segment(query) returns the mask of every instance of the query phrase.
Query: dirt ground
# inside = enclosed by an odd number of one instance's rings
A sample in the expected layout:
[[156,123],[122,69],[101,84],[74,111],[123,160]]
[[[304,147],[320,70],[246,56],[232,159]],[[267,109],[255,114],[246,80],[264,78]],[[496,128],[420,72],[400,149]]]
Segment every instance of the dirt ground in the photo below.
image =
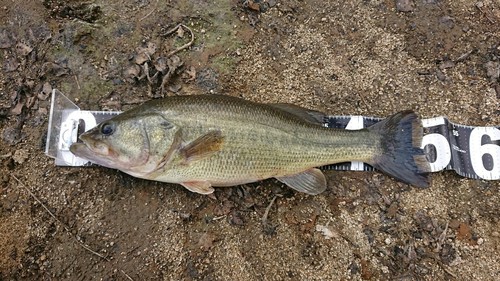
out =
[[[272,180],[230,188],[216,188],[215,197],[192,194],[180,186],[136,179],[118,171],[99,167],[74,168],[56,167],[44,152],[51,88],[58,88],[84,109],[123,110],[149,99],[170,95],[222,93],[261,102],[289,102],[336,115],[353,114],[383,117],[403,109],[414,109],[423,117],[447,116],[456,123],[479,126],[500,125],[500,2],[496,0],[378,0],[322,1],[318,0],[206,1],[115,0],[77,1],[0,0],[0,229],[0,280],[495,280],[500,274],[500,182],[465,179],[450,171],[434,173],[429,189],[416,189],[374,172],[326,172],[330,187],[318,197],[299,194]],[[195,42],[189,45],[192,30]],[[178,23],[185,26],[172,31]]]

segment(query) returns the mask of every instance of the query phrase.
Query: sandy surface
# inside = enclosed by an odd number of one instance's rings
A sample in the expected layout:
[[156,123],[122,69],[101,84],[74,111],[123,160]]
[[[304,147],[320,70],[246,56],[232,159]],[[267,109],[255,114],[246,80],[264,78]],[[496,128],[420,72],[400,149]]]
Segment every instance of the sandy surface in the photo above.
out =
[[[296,193],[274,180],[216,190],[214,198],[193,194],[179,186],[136,179],[115,170],[103,168],[57,168],[44,152],[49,105],[48,90],[58,88],[84,109],[125,110],[140,102],[165,95],[223,93],[261,102],[288,102],[336,115],[350,114],[386,116],[403,109],[414,109],[424,118],[443,115],[458,123],[477,126],[500,125],[500,90],[498,74],[500,67],[500,1],[401,0],[397,1],[185,1],[0,1],[0,232],[0,280],[485,280],[493,280],[500,275],[500,182],[465,179],[452,172],[435,172],[429,189],[415,189],[375,172],[326,172],[330,187],[318,197]],[[194,44],[171,57],[168,53],[191,41],[188,29],[167,33],[180,22],[191,29],[195,37]],[[174,70],[162,89],[161,82],[166,75],[165,62]],[[157,70],[164,71],[148,80],[143,68],[147,62],[152,77]],[[266,221],[261,220],[272,200]]]

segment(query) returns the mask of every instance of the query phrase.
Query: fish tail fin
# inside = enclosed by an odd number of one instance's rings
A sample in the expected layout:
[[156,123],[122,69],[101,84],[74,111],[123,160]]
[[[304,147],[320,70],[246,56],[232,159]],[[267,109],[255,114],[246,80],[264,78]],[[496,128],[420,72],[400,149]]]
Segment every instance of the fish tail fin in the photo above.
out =
[[379,134],[382,138],[381,141],[382,153],[374,157],[370,164],[379,170],[401,181],[417,187],[425,188],[429,186],[429,181],[430,165],[421,147],[423,135],[423,128],[420,120],[416,114],[411,110],[407,110],[395,114],[379,122],[368,128],[369,131]]

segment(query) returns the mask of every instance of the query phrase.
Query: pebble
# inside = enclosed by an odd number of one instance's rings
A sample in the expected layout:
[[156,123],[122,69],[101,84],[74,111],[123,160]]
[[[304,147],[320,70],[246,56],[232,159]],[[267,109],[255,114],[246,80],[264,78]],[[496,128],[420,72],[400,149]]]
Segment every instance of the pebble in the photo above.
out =
[[14,161],[15,162],[19,164],[23,164],[28,158],[29,156],[27,151],[23,149],[20,149],[15,151],[13,156],[12,157]]
[[414,4],[413,0],[396,0],[396,10],[400,12],[410,12],[414,10]]

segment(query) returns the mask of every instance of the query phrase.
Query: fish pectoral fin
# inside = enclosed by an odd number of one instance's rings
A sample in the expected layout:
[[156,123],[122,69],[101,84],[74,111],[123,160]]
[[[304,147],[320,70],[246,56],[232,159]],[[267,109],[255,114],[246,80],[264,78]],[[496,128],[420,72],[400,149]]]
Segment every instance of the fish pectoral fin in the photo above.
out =
[[190,191],[193,192],[201,194],[211,194],[214,192],[214,188],[212,187],[210,182],[206,181],[194,181],[190,182],[184,182],[180,184]]
[[315,168],[310,169],[305,171],[298,174],[282,177],[276,177],[279,181],[296,190],[302,192],[312,195],[316,195],[322,193],[326,188],[326,179],[323,173],[319,169]]
[[224,140],[221,131],[215,130],[201,136],[185,146],[179,150],[184,159],[184,164],[188,164],[191,162],[199,160],[207,157],[221,150]]
[[323,125],[324,123],[325,114],[321,112],[304,108],[296,105],[283,103],[270,103],[272,104],[268,104],[268,105],[280,110],[290,113],[309,122],[314,124]]

